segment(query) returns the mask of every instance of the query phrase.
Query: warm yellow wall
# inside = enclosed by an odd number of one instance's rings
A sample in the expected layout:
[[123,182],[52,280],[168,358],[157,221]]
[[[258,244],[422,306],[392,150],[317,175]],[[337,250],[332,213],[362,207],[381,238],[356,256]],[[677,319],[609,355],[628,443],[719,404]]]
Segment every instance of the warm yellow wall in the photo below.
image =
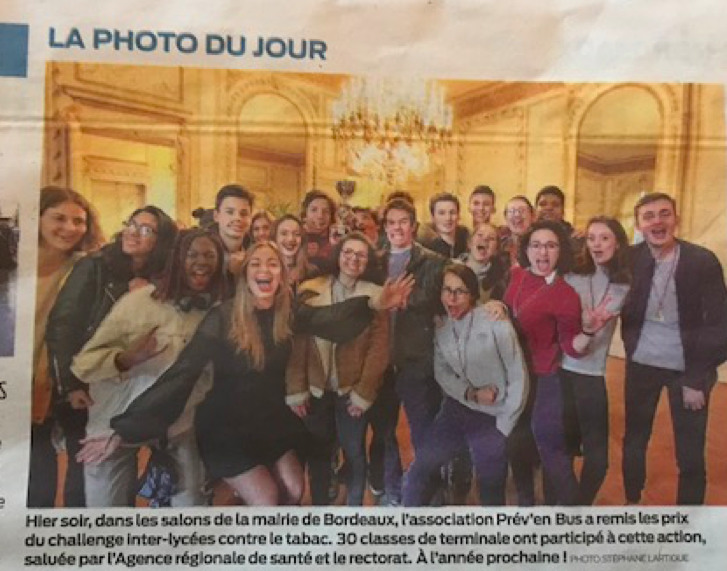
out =
[[567,94],[565,88],[559,91],[516,103],[491,112],[485,112],[468,118],[461,123],[466,143],[457,165],[448,165],[449,168],[459,168],[460,174],[457,183],[460,196],[465,199],[476,185],[485,184],[491,186],[497,195],[498,213],[497,220],[502,221],[502,210],[507,200],[516,195],[525,195],[532,199],[540,188],[551,183],[565,189],[566,173],[570,166],[566,161],[566,150],[567,126],[565,121]]
[[607,175],[580,168],[577,173],[577,186],[579,190],[577,208],[572,218],[575,227],[583,228],[594,214],[601,213],[619,218],[631,239],[634,234],[633,205],[640,196],[642,191],[647,191],[654,188],[654,171],[635,171],[624,173]]
[[[74,161],[78,166],[74,186],[91,200],[97,208],[102,210],[101,223],[105,235],[109,237],[120,229],[122,221],[126,219],[133,210],[145,204],[153,204],[160,207],[173,218],[177,217],[176,174],[176,157],[174,149],[161,145],[155,145],[104,136],[81,133],[76,138]],[[112,193],[119,196],[104,196]]]
[[688,239],[705,246],[716,252],[722,263],[723,267],[727,269],[727,151],[725,147],[725,103],[723,86],[713,85],[696,86],[694,96],[695,102],[691,125],[692,152],[687,158],[685,182],[685,194],[688,198],[683,206],[684,224]]
[[[352,202],[374,207],[392,187],[347,172],[342,149],[330,133],[330,109],[345,78],[264,72],[69,64],[49,64],[45,183],[76,185],[82,192],[88,190],[89,167],[115,163],[107,178],[111,181],[118,171],[124,184],[133,184],[140,176],[148,189],[148,197],[186,223],[193,207],[212,206],[215,194],[221,185],[239,181],[265,197],[259,205],[299,201],[303,193],[314,186],[335,196],[335,181],[350,178],[356,179],[358,191]],[[724,94],[721,86],[646,85],[621,87],[603,84],[562,84],[539,90],[532,90],[506,104],[470,106],[471,114],[455,115],[454,140],[428,174],[395,186],[414,193],[420,215],[428,220],[428,197],[444,189],[458,194],[464,203],[474,185],[489,184],[498,193],[498,222],[506,199],[518,193],[533,198],[539,188],[549,183],[561,186],[567,195],[567,219],[583,220],[574,213],[574,187],[588,194],[599,192],[597,181],[577,178],[576,160],[579,127],[591,106],[616,89],[642,93],[635,101],[657,101],[662,128],[653,187],[676,195],[683,215],[682,235],[716,250],[724,263],[727,259],[727,181]],[[239,144],[240,122],[247,102],[262,97],[283,98],[300,116],[292,132],[304,139],[303,160],[293,165],[245,155],[245,146]],[[610,193],[619,185],[634,190],[634,173],[606,185]],[[271,132],[285,136],[286,126],[272,122]],[[638,116],[638,108],[627,111]]]
[[[448,173],[456,172],[456,187],[460,196],[465,197],[476,184],[489,184],[497,193],[500,207],[514,194],[524,194],[533,200],[539,188],[547,184],[559,185],[567,195],[566,218],[583,222],[585,215],[574,212],[574,186],[586,195],[579,203],[594,205],[601,200],[614,201],[615,197],[596,197],[594,193],[606,192],[636,196],[639,190],[664,191],[676,197],[683,213],[682,236],[713,249],[724,263],[727,259],[727,151],[725,147],[725,109],[724,88],[711,85],[687,86],[677,85],[643,89],[639,86],[620,88],[626,96],[628,91],[650,93],[649,97],[633,98],[635,104],[624,111],[638,117],[640,105],[650,106],[644,112],[653,113],[650,100],[656,100],[661,116],[661,131],[657,153],[656,173],[634,172],[613,177],[608,184],[592,174],[588,177],[579,176],[575,165],[580,122],[591,105],[615,86],[592,84],[567,86],[493,110],[483,111],[459,120],[457,124],[467,142],[461,152],[447,163]],[[630,199],[620,199],[623,223],[629,225]],[[627,133],[624,139],[639,142],[639,133]],[[685,125],[683,120],[685,116],[691,120]]]
[[[527,133],[526,146],[524,151],[526,176],[523,193],[533,199],[540,188],[547,185],[555,185],[565,190],[567,181],[567,171],[573,168],[573,164],[566,161],[566,144],[568,136],[565,118],[568,112],[567,99],[564,87],[559,93],[535,100],[525,108]],[[569,210],[568,217],[572,219],[572,214]]]
[[461,198],[466,198],[473,187],[482,184],[488,185],[496,192],[500,209],[510,196],[526,193],[526,158],[524,154],[526,148],[525,115],[522,109],[516,108],[480,118],[465,134],[465,146],[459,159],[461,176],[458,181],[458,188]]

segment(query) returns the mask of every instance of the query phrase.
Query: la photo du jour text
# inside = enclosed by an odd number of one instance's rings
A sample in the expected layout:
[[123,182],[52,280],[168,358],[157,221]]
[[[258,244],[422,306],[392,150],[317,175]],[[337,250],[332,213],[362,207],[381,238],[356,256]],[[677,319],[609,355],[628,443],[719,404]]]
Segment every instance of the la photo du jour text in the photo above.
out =
[[237,57],[248,55],[252,57],[285,58],[319,60],[326,60],[327,46],[325,41],[314,39],[271,37],[257,37],[249,38],[244,35],[219,34],[211,33],[199,35],[189,32],[155,31],[147,30],[126,30],[99,28],[86,32],[74,27],[65,30],[49,27],[49,47],[55,49],[78,50],[100,50],[177,53],[186,54],[203,53],[207,55],[227,55]]

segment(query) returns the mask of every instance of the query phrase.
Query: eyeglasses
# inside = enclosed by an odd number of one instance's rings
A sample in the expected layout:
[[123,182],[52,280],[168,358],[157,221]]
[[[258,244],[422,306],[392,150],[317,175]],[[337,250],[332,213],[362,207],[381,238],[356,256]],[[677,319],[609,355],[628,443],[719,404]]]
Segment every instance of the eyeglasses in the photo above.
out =
[[448,296],[456,298],[470,295],[470,292],[466,289],[461,288],[457,288],[453,289],[445,285],[442,289],[442,293]]
[[133,234],[139,234],[140,236],[145,238],[157,234],[157,230],[151,226],[147,224],[139,224],[132,220],[123,223],[123,231]]
[[556,242],[550,242],[542,243],[536,242],[532,242],[528,245],[528,249],[536,251],[543,249],[550,251],[555,251],[559,249],[560,245]]
[[364,262],[368,260],[368,254],[361,252],[356,252],[355,250],[348,248],[341,250],[341,253],[344,257],[349,258],[353,257],[358,261]]
[[530,211],[528,208],[524,207],[521,207],[517,208],[509,208],[505,210],[505,214],[511,216],[518,215],[522,216]]

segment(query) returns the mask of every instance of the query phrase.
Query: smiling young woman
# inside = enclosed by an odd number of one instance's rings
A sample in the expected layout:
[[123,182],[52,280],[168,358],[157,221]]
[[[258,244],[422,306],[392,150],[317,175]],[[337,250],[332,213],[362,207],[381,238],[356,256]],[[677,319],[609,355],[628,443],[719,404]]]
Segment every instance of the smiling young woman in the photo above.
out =
[[46,339],[51,370],[56,384],[56,394],[61,396],[64,430],[69,459],[63,504],[67,507],[83,507],[85,503],[83,465],[75,461],[75,456],[80,449],[79,441],[85,436],[87,409],[91,402],[87,386],[73,375],[70,369],[73,358],[94,333],[113,305],[128,291],[144,286],[162,272],[177,233],[176,225],[164,211],[151,204],[134,211],[124,224],[111,243],[83,258],[74,266],[63,286],[50,313],[46,330]]
[[266,211],[263,210],[258,212],[252,216],[250,230],[251,242],[258,242],[270,240],[272,226],[274,222],[272,215]]
[[204,368],[212,362],[214,385],[198,408],[195,419],[196,435],[202,460],[210,479],[223,479],[247,505],[298,504],[303,491],[303,474],[294,450],[303,431],[300,421],[285,404],[285,370],[290,350],[292,317],[290,289],[288,285],[285,264],[276,245],[266,242],[252,245],[246,253],[235,297],[210,310],[185,349],[155,384],[132,403],[123,415],[118,416],[110,423],[125,442],[138,443],[166,435],[168,428],[180,415]]
[[[510,282],[504,298],[526,342],[536,389],[530,425],[546,475],[550,482],[557,483],[556,502],[561,505],[572,505],[578,502],[578,487],[569,452],[566,447],[561,381],[558,371],[563,353],[575,358],[580,357],[597,325],[587,334],[581,333],[581,307],[578,295],[562,276],[571,269],[572,257],[569,240],[560,224],[550,221],[536,222],[522,237],[519,246],[519,267],[512,268]],[[520,465],[532,464],[533,459],[522,457],[525,449],[521,449],[510,460]],[[529,496],[531,484],[519,479],[519,495]],[[521,503],[531,503],[534,499],[521,497]],[[526,437],[516,432],[522,441],[527,441]],[[521,426],[523,432],[528,426]]]
[[[134,399],[153,384],[165,369],[175,360],[209,309],[223,297],[225,282],[223,275],[224,246],[216,234],[193,228],[181,233],[170,255],[168,264],[158,286],[150,284],[130,292],[117,303],[73,361],[72,372],[80,380],[88,384],[90,401],[87,435],[76,459],[84,464],[87,506],[92,507],[133,506],[137,489],[137,447],[129,446],[120,447],[121,439],[113,433],[109,423],[112,417],[123,412]],[[175,462],[179,479],[176,493],[170,498],[171,506],[203,505],[205,499],[201,491],[204,479],[192,427],[193,409],[209,388],[210,380],[207,375],[202,375],[182,415],[164,436],[169,441],[166,450]]]
[[[53,507],[55,500],[57,471],[56,452],[51,442],[51,434],[55,425],[67,417],[53,390],[52,361],[48,354],[46,327],[49,316],[62,286],[73,266],[83,253],[97,248],[101,241],[101,233],[94,210],[83,196],[70,189],[55,187],[46,187],[41,190],[35,324],[32,417],[33,421],[28,499],[28,507]],[[65,506],[72,506],[82,501],[82,491],[77,490],[80,477],[74,479],[72,474],[67,480]]]
[[308,262],[307,247],[307,237],[303,224],[299,218],[291,214],[285,214],[275,221],[271,230],[271,238],[277,245],[287,268],[288,282],[294,293],[301,282],[312,277],[318,273],[317,268]]
[[579,358],[564,355],[560,373],[566,396],[566,422],[574,423],[582,439],[583,465],[579,481],[579,505],[592,505],[604,479],[608,468],[609,413],[605,379],[606,361],[616,325],[616,317],[624,304],[630,282],[629,246],[626,234],[620,223],[615,219],[601,216],[589,220],[586,232],[586,248],[578,260],[574,271],[566,276],[566,280],[576,291],[580,297],[582,309],[582,327],[585,332],[595,329],[597,320],[605,320],[607,325],[590,336],[585,355]]
[[[331,475],[331,458],[336,442],[340,442],[348,461],[347,503],[351,506],[362,506],[366,477],[365,437],[367,421],[364,415],[376,399],[388,361],[389,335],[389,317],[387,311],[377,311],[370,324],[352,340],[336,344],[312,335],[296,335],[286,377],[287,393],[286,401],[296,415],[302,418],[311,436],[308,457],[311,493],[315,506],[328,504],[328,492]],[[315,307],[330,306],[358,296],[379,297],[382,288],[370,281],[380,277],[378,262],[372,245],[363,234],[355,232],[342,239],[333,252],[334,267],[331,274],[304,282],[299,289],[299,294]]]
[[434,365],[435,377],[444,394],[443,403],[405,477],[403,492],[404,506],[421,506],[426,499],[425,493],[432,474],[441,466],[465,448],[469,449],[478,476],[480,497],[482,505],[504,505],[507,469],[506,438],[514,428],[525,404],[528,391],[528,372],[515,330],[509,320],[493,321],[482,306],[477,306],[479,287],[477,277],[471,268],[458,264],[445,267],[440,299],[446,315],[436,332],[434,344]]

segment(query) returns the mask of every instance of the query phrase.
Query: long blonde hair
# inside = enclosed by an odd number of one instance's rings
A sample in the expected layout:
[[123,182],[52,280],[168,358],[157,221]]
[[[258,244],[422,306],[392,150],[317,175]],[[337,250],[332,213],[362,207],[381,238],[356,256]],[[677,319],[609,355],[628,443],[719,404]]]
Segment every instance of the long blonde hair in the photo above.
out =
[[288,340],[292,334],[292,293],[288,284],[286,265],[279,250],[275,244],[268,242],[260,242],[252,245],[248,250],[242,265],[233,305],[230,338],[238,347],[239,351],[247,354],[253,369],[258,370],[264,369],[266,358],[261,329],[254,313],[255,309],[255,299],[249,287],[247,280],[247,271],[251,258],[256,251],[262,248],[268,248],[273,251],[280,262],[281,268],[281,282],[275,294],[272,308],[274,312],[273,323],[273,339],[276,345],[280,344]]

